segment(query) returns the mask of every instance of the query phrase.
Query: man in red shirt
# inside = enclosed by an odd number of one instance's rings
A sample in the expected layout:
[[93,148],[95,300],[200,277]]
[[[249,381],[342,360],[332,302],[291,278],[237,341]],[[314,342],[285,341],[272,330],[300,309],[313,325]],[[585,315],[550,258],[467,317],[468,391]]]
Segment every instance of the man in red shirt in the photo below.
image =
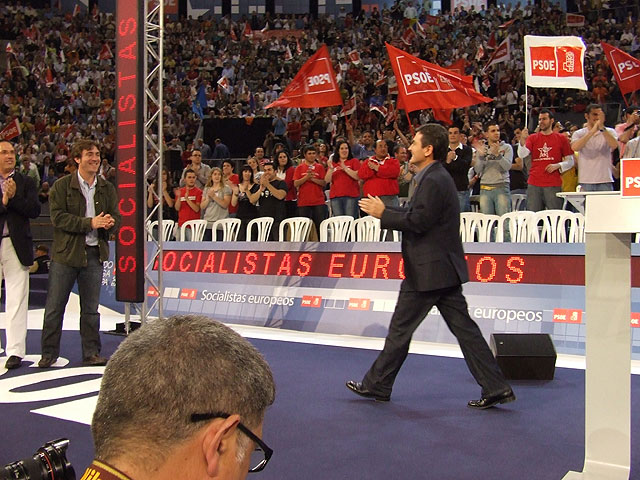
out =
[[185,181],[185,186],[176,190],[175,195],[175,202],[174,207],[178,212],[178,225],[181,226],[187,221],[191,220],[200,219],[200,203],[202,199],[202,192],[199,188],[195,186],[196,182],[196,173],[193,171],[188,169],[185,173],[184,179]]
[[368,194],[380,198],[386,206],[399,206],[398,198],[399,188],[398,178],[400,171],[400,166],[398,160],[388,155],[388,147],[386,141],[382,140],[377,140],[375,144],[375,154],[362,162],[358,174],[359,178],[364,181],[363,190],[363,198],[367,198]]
[[326,184],[325,179],[325,169],[320,163],[316,162],[317,151],[315,146],[309,145],[303,149],[304,160],[295,170],[293,178],[294,180],[294,185],[298,190],[298,216],[311,218],[314,222],[317,232],[319,232],[320,224],[328,215],[324,190]]
[[561,209],[563,201],[556,194],[561,191],[562,182],[561,173],[570,169],[574,164],[574,155],[568,140],[566,136],[553,131],[554,118],[552,112],[547,109],[542,109],[539,114],[538,121],[538,132],[530,135],[527,128],[522,129],[518,146],[518,155],[521,159],[531,154],[531,166],[529,172],[527,194],[527,209],[535,212],[547,209]]

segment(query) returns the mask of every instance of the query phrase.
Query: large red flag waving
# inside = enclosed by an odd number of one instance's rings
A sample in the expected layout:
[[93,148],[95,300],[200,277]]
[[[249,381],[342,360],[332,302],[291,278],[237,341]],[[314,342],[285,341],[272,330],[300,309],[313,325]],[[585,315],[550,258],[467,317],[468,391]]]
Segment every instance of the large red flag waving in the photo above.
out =
[[640,90],[640,60],[615,47],[604,42],[601,43],[608,62],[613,72],[622,94]]
[[386,43],[387,49],[393,70],[398,83],[398,97],[397,108],[402,109],[408,112],[429,108],[436,109],[449,109],[463,107],[493,101],[492,99],[482,95],[475,90],[471,76],[464,76],[434,64],[424,61]]
[[313,108],[339,105],[343,104],[339,89],[326,45],[322,45],[318,51],[302,66],[300,70],[278,99],[264,108],[282,107]]

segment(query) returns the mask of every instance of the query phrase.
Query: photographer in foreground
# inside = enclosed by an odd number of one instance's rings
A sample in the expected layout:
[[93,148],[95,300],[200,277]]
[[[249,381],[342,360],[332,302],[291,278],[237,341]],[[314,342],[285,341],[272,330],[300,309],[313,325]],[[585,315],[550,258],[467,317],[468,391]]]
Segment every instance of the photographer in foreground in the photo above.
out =
[[203,479],[243,480],[249,471],[262,471],[273,451],[260,439],[265,410],[274,400],[275,388],[271,370],[259,352],[238,334],[222,324],[203,316],[183,315],[148,323],[128,337],[119,347],[107,364],[92,422],[92,431],[96,458],[83,478],[138,480]]

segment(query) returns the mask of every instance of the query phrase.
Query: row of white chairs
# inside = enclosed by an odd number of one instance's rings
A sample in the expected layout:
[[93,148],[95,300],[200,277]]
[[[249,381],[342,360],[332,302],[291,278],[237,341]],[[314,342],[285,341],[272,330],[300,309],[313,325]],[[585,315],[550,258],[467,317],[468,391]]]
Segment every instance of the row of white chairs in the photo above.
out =
[[517,243],[577,243],[584,242],[584,215],[564,210],[545,210],[540,212],[522,211],[512,211],[501,216],[471,212],[461,213],[460,226],[460,235],[463,242],[502,242],[509,241]]
[[[515,211],[500,216],[471,212],[460,213],[460,235],[463,242],[502,242],[509,241],[517,243],[575,243],[584,242],[584,218],[583,214],[560,210],[546,210],[541,212]],[[380,220],[370,216],[355,219],[350,216],[335,216],[325,220],[320,224],[319,241],[324,242],[370,242],[385,241],[388,232],[380,228]],[[206,220],[193,220],[185,222],[174,235],[177,224],[170,220],[163,220],[163,240],[168,241],[176,238],[180,240],[202,241],[207,225]],[[303,242],[308,240],[313,223],[311,219],[304,217],[292,217],[281,222],[279,228],[279,241]],[[250,221],[247,226],[246,241],[250,241],[256,232],[255,238],[259,241],[267,241],[274,221],[273,217],[260,217]],[[228,218],[214,222],[211,228],[213,232],[222,231],[222,241],[237,241],[241,220],[234,218]],[[400,241],[400,232],[392,230],[392,241]],[[157,227],[158,221],[148,223],[148,232]],[[640,242],[640,233],[635,235],[635,242]],[[212,235],[212,240],[216,240],[217,235]]]
[[[350,216],[336,216],[324,220],[320,225],[319,238],[321,242],[376,241],[385,241],[388,231],[380,229],[380,220],[370,216],[356,219]],[[202,241],[207,227],[207,221],[200,219],[187,221],[180,228],[173,220],[163,220],[163,230],[162,237],[163,241],[178,240]],[[292,217],[282,221],[279,226],[278,239],[284,241],[302,242],[308,240],[313,224],[311,219],[304,217]],[[274,221],[273,217],[260,217],[250,221],[247,225],[246,240],[250,242],[252,238],[265,242],[269,237]],[[214,222],[211,227],[212,232],[222,231],[222,241],[237,241],[241,220],[234,218],[228,218]],[[158,229],[158,221],[148,223],[147,230],[152,232]],[[400,237],[399,232],[392,231],[393,240],[398,242]],[[212,234],[213,242],[217,236]]]

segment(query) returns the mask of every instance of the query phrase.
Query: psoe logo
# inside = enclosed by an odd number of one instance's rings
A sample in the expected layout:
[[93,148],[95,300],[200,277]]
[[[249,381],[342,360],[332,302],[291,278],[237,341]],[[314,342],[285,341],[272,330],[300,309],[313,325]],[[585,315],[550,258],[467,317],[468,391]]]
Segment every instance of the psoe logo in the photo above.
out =
[[350,298],[348,302],[348,310],[355,310],[366,311],[370,309],[370,303],[371,305],[370,299],[362,298]]
[[301,306],[304,307],[316,308],[320,308],[322,304],[322,297],[320,296],[303,296],[301,302]]
[[632,312],[631,315],[631,327],[634,328],[640,328],[640,313],[638,312]]
[[182,288],[180,294],[180,299],[182,299],[193,300],[197,298],[198,291],[195,289],[188,289]]
[[553,310],[553,323],[563,323],[582,324],[582,310],[570,309],[557,309],[559,308]]

